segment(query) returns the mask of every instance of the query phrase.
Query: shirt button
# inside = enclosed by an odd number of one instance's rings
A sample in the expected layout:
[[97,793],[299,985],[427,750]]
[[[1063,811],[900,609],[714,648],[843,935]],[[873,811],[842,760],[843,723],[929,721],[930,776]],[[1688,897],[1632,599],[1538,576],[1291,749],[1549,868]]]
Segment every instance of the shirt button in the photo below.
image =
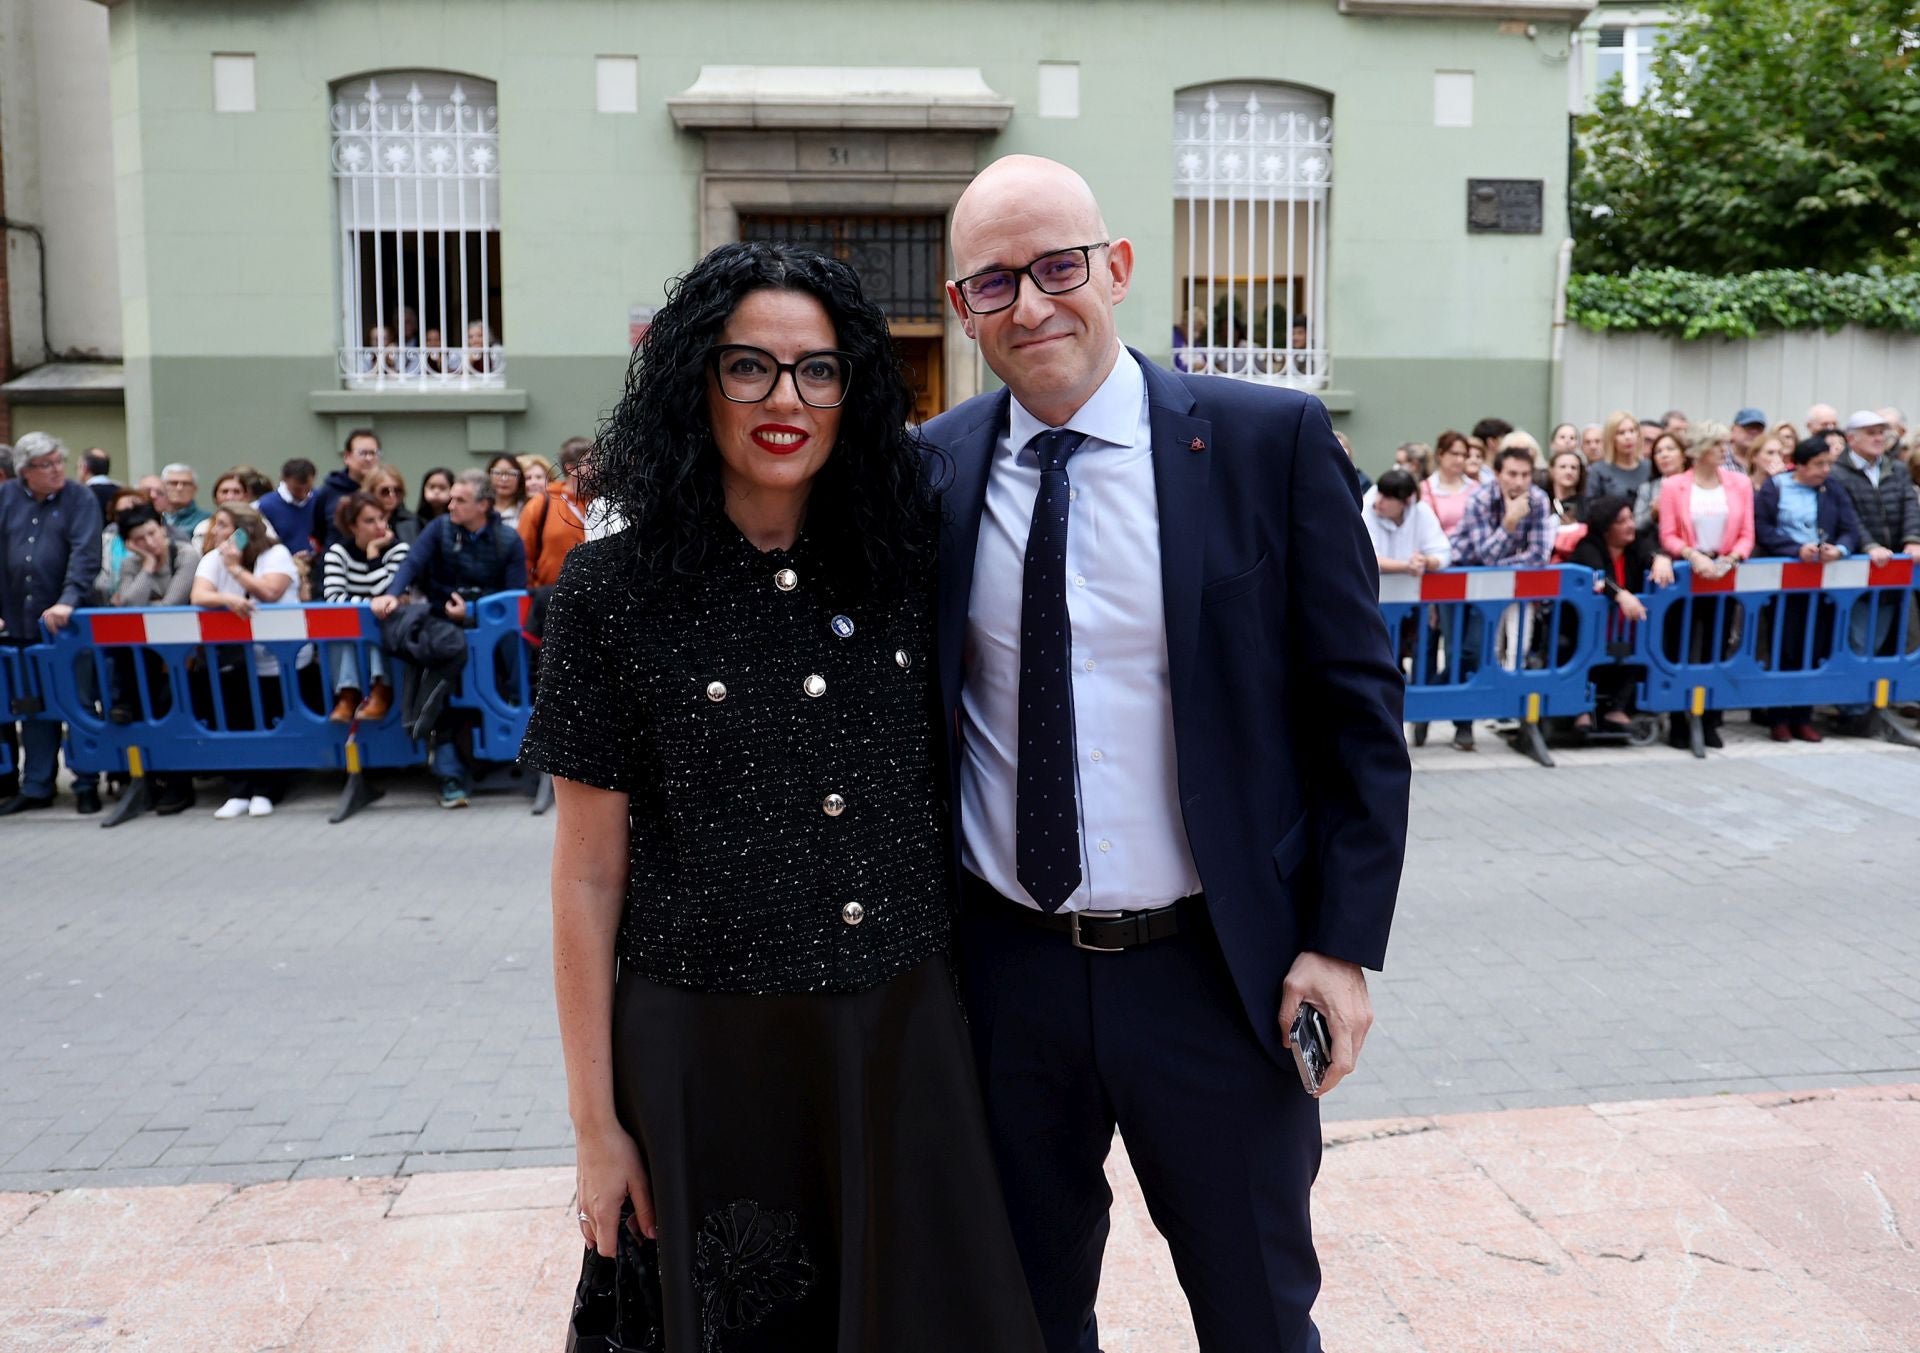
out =
[[803,684],[803,688],[807,697],[816,698],[824,695],[827,687],[824,678],[818,674],[808,675]]
[[1086,579],[1084,575],[1076,574],[1074,580],[1076,587],[1082,587],[1086,586]]
[[844,923],[850,926],[858,926],[864,918],[865,913],[863,905],[855,900],[845,904],[841,909],[840,915]]
[[1070,487],[1069,496],[1069,501],[1077,501],[1078,494],[1076,489]]
[[830,817],[839,817],[846,809],[846,800],[839,793],[830,793],[825,799],[822,806],[825,814]]
[[1102,762],[1104,758],[1103,753],[1100,749],[1094,749],[1089,756],[1092,761],[1097,763]]
[[1098,850],[1102,853],[1109,853],[1111,849],[1111,842],[1103,838],[1098,844]]
[[1088,672],[1093,672],[1096,668],[1095,660],[1089,659],[1084,662],[1084,670]]
[[904,650],[897,650],[894,656],[897,665],[903,670],[910,669],[912,660],[908,653]]
[[789,592],[796,588],[799,580],[797,573],[791,569],[781,569],[775,575],[774,581],[777,588],[782,591]]
[[710,683],[706,688],[706,695],[709,700],[716,703],[723,701],[727,695],[727,689],[724,684],[717,680]]

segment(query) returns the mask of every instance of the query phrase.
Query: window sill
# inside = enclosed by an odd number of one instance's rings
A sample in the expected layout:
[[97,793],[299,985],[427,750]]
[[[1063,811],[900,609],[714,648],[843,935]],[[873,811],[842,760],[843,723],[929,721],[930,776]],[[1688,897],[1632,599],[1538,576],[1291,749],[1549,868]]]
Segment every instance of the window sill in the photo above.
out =
[[308,398],[310,412],[323,415],[397,413],[436,413],[459,414],[490,413],[524,413],[527,407],[527,392],[523,389],[502,388],[498,389],[430,391],[406,390],[389,391],[336,389],[310,391]]

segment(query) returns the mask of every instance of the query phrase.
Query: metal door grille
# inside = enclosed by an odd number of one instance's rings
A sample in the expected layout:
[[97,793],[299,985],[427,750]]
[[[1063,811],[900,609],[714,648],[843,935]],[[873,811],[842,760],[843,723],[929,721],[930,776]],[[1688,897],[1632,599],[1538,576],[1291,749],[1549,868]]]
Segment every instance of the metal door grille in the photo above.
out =
[[790,243],[849,262],[858,275],[867,296],[896,324],[938,323],[944,314],[944,222],[940,216],[742,215],[739,229],[743,240]]

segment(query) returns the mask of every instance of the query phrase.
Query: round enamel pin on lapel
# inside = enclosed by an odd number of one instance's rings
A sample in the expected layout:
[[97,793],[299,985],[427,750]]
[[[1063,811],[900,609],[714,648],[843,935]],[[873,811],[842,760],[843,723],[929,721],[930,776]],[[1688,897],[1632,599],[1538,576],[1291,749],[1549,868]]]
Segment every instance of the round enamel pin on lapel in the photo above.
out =
[[851,638],[855,631],[855,624],[847,615],[837,615],[832,618],[830,625],[833,633],[841,639]]
[[1196,437],[1191,440],[1189,446],[1189,450],[1193,452],[1200,452],[1206,450],[1206,443],[1200,438]]

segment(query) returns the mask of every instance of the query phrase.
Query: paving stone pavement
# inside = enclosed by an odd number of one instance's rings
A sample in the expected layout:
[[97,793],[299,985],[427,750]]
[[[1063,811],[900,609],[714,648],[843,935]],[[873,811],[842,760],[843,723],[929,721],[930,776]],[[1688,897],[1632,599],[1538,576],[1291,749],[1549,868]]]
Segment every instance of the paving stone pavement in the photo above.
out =
[[[317,776],[271,819],[213,822],[209,810],[105,830],[65,809],[0,823],[0,1191],[137,1184],[225,1183],[571,1164],[571,1149],[550,986],[544,871],[553,827],[514,798],[482,798],[465,813],[439,811],[424,782],[407,782],[345,825],[327,825],[335,785]],[[1470,757],[1439,744],[1416,752],[1413,840],[1387,972],[1374,981],[1378,1021],[1356,1076],[1326,1103],[1329,1121],[1920,1080],[1920,753],[1847,741],[1774,749],[1738,726],[1734,746],[1702,764],[1663,748],[1567,754],[1553,771],[1532,766],[1486,735]]]
[[[1728,1096],[1330,1124],[1314,1212],[1324,1285],[1314,1314],[1329,1348],[1384,1353],[1593,1353],[1655,1349],[1681,1353],[1906,1353],[1920,1324],[1912,1219],[1920,1212],[1920,1085]],[[212,1348],[284,1349],[294,1353],[504,1353],[558,1347],[581,1254],[570,1168],[534,1168],[362,1178],[0,1194],[0,1347],[40,1353],[201,1353]],[[1123,1149],[1107,1162],[1116,1200],[1097,1310],[1106,1353],[1194,1353],[1199,1345],[1165,1245],[1153,1230]]]

